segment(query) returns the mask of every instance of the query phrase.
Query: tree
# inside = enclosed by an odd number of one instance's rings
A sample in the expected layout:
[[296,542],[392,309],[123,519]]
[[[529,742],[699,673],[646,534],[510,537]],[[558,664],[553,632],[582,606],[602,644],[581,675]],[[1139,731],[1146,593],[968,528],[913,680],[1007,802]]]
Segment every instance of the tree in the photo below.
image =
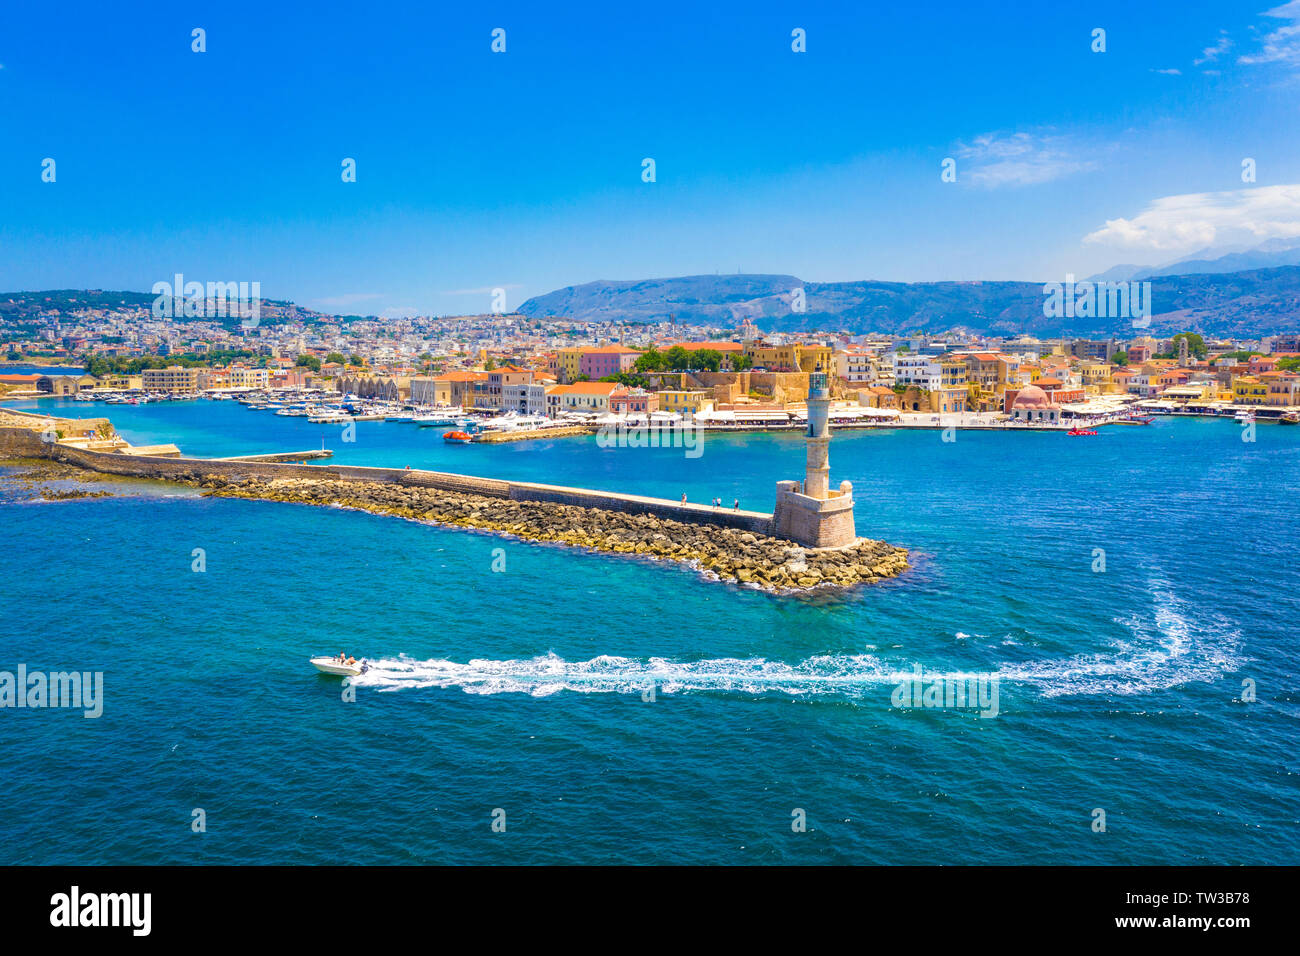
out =
[[690,367],[691,356],[689,351],[679,345],[675,345],[669,349],[664,354],[665,369],[674,371],[685,370]]
[[743,371],[753,368],[753,360],[751,356],[742,353],[732,354],[729,360],[732,369],[736,371]]
[[638,372],[656,372],[665,370],[665,356],[652,346],[635,360],[634,367]]
[[598,381],[605,382],[616,383],[629,388],[636,388],[649,389],[650,385],[649,380],[642,375],[634,373],[620,372],[602,378]]
[[1122,367],[1128,365],[1128,356],[1126,351],[1119,351],[1114,354],[1111,361],[1116,365]]
[[348,366],[364,367],[365,363],[363,359],[354,353],[348,360]]
[[332,352],[326,355],[325,362],[327,364],[345,364],[346,360],[342,354],[338,352]]
[[1287,358],[1279,358],[1276,364],[1278,370],[1291,372],[1300,372],[1300,358]]
[[1187,339],[1189,354],[1197,359],[1204,359],[1209,352],[1202,336],[1198,333],[1184,332],[1174,336],[1172,342],[1172,353],[1175,358],[1178,353],[1180,340]]
[[485,370],[490,371],[495,369],[496,367],[495,361],[490,357],[485,360],[484,366]]
[[311,355],[304,354],[298,356],[296,362],[296,367],[304,367],[309,369],[314,372],[319,372],[321,368],[321,362],[319,358]]

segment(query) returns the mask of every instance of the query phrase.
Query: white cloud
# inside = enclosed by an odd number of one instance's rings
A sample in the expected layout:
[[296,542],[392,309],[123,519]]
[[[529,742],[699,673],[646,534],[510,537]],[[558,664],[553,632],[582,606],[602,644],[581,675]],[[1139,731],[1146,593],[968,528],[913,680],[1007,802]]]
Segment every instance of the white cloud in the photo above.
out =
[[1204,49],[1201,57],[1194,60],[1193,65],[1199,66],[1206,63],[1216,61],[1220,55],[1224,54],[1233,46],[1233,42],[1229,37],[1226,30],[1221,30],[1219,39],[1215,45]]
[[1271,31],[1263,39],[1261,49],[1256,53],[1239,57],[1238,63],[1247,64],[1279,63],[1300,68],[1300,0],[1289,0],[1289,2],[1265,12],[1261,15],[1290,22]]
[[1175,68],[1171,68],[1167,69],[1152,69],[1151,72],[1163,75],[1178,76],[1182,76],[1182,70]]
[[977,185],[991,188],[1041,184],[1096,167],[1094,161],[1078,157],[1076,148],[1064,137],[1020,132],[1012,134],[989,133],[976,137],[971,144],[958,143],[955,156],[969,164],[965,170],[959,165],[958,177]]
[[1206,245],[1236,242],[1258,242],[1269,238],[1300,236],[1300,184],[1261,187],[1224,192],[1184,194],[1157,199],[1134,217],[1107,220],[1105,226],[1087,235],[1084,242],[1134,249],[1168,252],[1189,251]]

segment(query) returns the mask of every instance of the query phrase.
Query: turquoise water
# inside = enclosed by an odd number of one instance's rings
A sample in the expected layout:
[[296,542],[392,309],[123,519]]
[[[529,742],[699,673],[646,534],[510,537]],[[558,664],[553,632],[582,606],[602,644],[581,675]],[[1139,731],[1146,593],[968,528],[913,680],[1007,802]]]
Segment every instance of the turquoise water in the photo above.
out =
[[[0,742],[9,772],[0,804],[0,863],[598,863],[1298,863],[1297,636],[1296,486],[1300,473],[1300,428],[1260,425],[1251,444],[1232,421],[1161,420],[1149,428],[1106,428],[1096,438],[968,432],[945,444],[937,431],[839,433],[832,444],[832,477],[855,483],[859,531],[912,548],[917,567],[897,581],[844,596],[776,597],[709,581],[676,565],[577,552],[347,511],[200,497],[185,489],[151,489],[117,498],[0,505],[7,546],[0,552],[5,668],[103,670],[105,708],[96,721],[69,710],[0,710]],[[44,401],[68,415],[108,414],[133,442],[176,441],[187,454],[218,455],[320,447],[322,431],[338,462],[430,467],[473,473],[770,506],[774,481],[798,474],[802,448],[795,436],[711,436],[696,460],[670,449],[601,449],[585,438],[495,446],[444,446],[436,429],[361,422],[351,444],[338,431],[218,402],[104,407]],[[892,690],[919,662],[928,674],[998,676],[1000,713],[892,707]],[[342,649],[379,662],[344,703],[339,681],[314,674],[305,658]],[[192,809],[207,811],[207,833],[191,833]],[[1107,833],[1092,833],[1093,809],[1106,810]],[[794,809],[806,811],[808,832],[791,832]],[[206,572],[191,571],[194,548],[205,550]],[[1255,681],[1257,701],[1241,701],[1244,679]],[[491,830],[496,808],[505,810],[506,832]]]

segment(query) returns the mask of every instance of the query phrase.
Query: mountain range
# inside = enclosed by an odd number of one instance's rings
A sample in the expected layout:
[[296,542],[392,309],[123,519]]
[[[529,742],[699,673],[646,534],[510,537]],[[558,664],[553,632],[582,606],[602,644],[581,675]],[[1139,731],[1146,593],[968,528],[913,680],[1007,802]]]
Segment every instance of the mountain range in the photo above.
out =
[[[633,281],[598,281],[565,288],[526,300],[518,311],[532,318],[562,316],[581,321],[661,322],[670,316],[688,323],[736,326],[747,317],[765,331],[840,330],[855,334],[960,331],[998,336],[1025,333],[1041,336],[1131,336],[1136,334],[1132,318],[1061,318],[1045,315],[1043,282],[993,281],[908,283],[875,281],[807,282],[791,275],[705,275]],[[1241,338],[1300,331],[1300,264],[1238,271],[1207,271],[1150,277],[1153,310],[1147,330],[1155,334],[1188,330]],[[796,308],[801,289],[804,309]]]

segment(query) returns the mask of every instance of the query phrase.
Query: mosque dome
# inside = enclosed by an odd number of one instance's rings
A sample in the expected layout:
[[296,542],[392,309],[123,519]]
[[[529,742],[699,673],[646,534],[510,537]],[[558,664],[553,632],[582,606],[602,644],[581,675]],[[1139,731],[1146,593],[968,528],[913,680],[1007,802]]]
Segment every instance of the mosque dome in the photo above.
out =
[[1050,408],[1052,403],[1047,394],[1039,386],[1030,384],[1026,386],[1018,392],[1012,408]]

